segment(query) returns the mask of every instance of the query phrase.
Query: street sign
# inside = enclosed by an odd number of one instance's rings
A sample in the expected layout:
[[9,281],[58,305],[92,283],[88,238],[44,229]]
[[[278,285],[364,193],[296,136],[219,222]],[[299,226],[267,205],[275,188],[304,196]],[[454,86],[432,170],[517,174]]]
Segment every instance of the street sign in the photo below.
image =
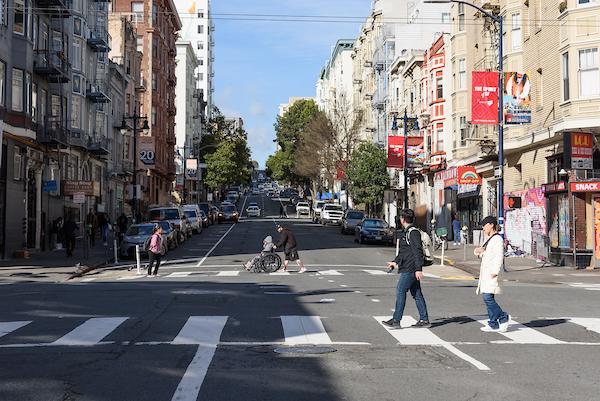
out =
[[80,193],[74,193],[73,196],[73,202],[77,204],[81,204],[85,203],[85,199],[86,195],[85,193],[78,192]]
[[55,180],[52,180],[48,181],[44,181],[43,184],[43,192],[56,192],[58,189],[57,181]]
[[502,168],[499,166],[498,166],[494,168],[494,177],[498,179],[498,178],[502,178]]
[[519,196],[509,196],[508,199],[508,207],[511,209],[520,209],[522,206],[522,198]]

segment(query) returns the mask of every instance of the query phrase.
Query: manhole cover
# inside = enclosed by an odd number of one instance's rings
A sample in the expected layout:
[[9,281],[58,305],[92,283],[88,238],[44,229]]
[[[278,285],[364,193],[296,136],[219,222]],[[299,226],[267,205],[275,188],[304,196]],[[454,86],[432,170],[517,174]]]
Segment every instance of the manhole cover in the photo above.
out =
[[274,352],[282,354],[323,354],[335,352],[338,350],[334,348],[327,346],[298,345],[300,346],[281,347],[275,348]]

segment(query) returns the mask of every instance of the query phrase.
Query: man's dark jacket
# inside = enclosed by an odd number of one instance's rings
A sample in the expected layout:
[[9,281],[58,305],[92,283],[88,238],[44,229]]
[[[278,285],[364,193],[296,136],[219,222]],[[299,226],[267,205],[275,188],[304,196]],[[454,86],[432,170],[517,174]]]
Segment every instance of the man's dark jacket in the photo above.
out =
[[422,271],[422,267],[424,263],[421,237],[420,232],[416,229],[410,230],[410,235],[407,242],[406,237],[409,231],[412,226],[410,226],[404,230],[399,230],[397,233],[399,241],[399,252],[394,261],[398,264],[398,273],[413,273],[417,271]]
[[283,245],[286,251],[292,249],[296,249],[297,245],[296,239],[294,235],[291,231],[287,229],[283,229],[280,234],[280,237],[277,243],[275,244],[277,248],[281,248]]

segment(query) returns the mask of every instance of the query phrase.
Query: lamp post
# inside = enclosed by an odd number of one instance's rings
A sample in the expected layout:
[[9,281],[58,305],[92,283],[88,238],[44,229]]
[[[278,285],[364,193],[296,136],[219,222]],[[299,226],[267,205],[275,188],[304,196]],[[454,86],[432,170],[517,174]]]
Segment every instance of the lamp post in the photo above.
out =
[[503,19],[502,15],[495,15],[472,3],[460,0],[424,0],[424,3],[433,4],[441,4],[456,3],[466,5],[476,9],[491,20],[498,24],[499,28],[498,55],[498,99],[499,97],[498,106],[498,152],[497,195],[498,221],[501,231],[503,235],[504,223],[504,205],[503,201],[504,185],[503,169],[504,161],[504,152],[503,145],[504,141],[503,126],[503,38]]
[[[132,116],[123,116],[121,127],[121,133],[124,134],[130,130],[126,123],[127,120],[131,120],[133,125],[132,129],[133,133],[133,151],[134,155],[133,162],[133,180],[132,209],[133,223],[137,223],[137,212],[138,214],[137,205],[138,201],[137,190],[137,163],[138,159],[137,150],[137,132],[141,130],[146,133],[150,130],[146,116],[139,116],[137,113]],[[142,120],[142,127],[138,129],[138,121]]]

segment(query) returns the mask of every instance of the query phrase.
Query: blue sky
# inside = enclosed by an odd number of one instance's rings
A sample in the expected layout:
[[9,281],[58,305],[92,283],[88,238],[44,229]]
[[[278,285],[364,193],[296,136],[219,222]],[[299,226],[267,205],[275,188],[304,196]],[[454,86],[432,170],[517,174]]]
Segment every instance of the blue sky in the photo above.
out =
[[316,83],[320,70],[326,61],[336,40],[356,37],[360,27],[359,23],[270,22],[223,20],[226,13],[304,15],[367,16],[371,6],[371,0],[213,0],[211,4],[215,25],[215,103],[225,115],[240,116],[244,119],[253,158],[263,167],[267,157],[275,151],[275,144],[271,141],[275,138],[274,125],[280,103],[286,103],[289,96],[314,96]]

